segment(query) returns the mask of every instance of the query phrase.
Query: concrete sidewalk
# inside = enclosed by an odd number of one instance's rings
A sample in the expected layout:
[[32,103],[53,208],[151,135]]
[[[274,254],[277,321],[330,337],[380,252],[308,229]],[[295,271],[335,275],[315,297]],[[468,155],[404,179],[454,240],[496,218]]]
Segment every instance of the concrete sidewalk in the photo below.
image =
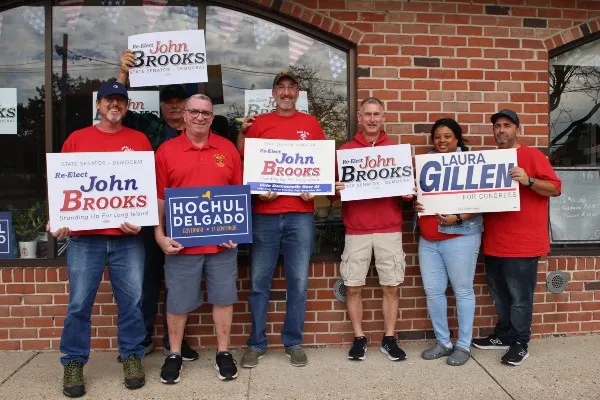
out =
[[[347,348],[307,349],[309,365],[300,369],[290,365],[282,350],[271,350],[256,369],[249,370],[240,368],[239,377],[232,382],[222,382],[217,379],[214,367],[214,351],[202,352],[199,361],[184,363],[181,383],[172,386],[161,384],[159,380],[160,368],[164,359],[161,353],[155,352],[144,359],[146,386],[136,391],[128,391],[122,383],[123,378],[121,365],[116,363],[116,353],[94,353],[84,371],[87,393],[85,399],[321,399],[504,399],[600,399],[600,336],[539,339],[531,343],[529,359],[520,367],[503,366],[499,361],[503,351],[473,349],[473,358],[464,367],[450,367],[445,364],[445,359],[427,361],[420,359],[420,353],[429,343],[400,344],[408,353],[408,361],[392,362],[375,347],[369,347],[366,362],[352,362],[346,359]],[[58,364],[59,353],[0,352],[0,399],[63,399],[62,392],[62,367]],[[233,356],[239,361],[243,352],[237,350]]]

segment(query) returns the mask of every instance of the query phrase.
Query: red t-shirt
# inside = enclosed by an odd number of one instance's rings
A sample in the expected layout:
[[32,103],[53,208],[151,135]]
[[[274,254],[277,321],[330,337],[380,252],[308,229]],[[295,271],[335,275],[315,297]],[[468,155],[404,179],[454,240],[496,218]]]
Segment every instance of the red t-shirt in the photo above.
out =
[[[548,211],[549,198],[538,194],[532,189],[520,184],[520,211],[508,212],[484,213],[484,230],[482,239],[484,255],[500,257],[534,257],[544,255],[549,252]],[[561,183],[544,154],[538,149],[521,145],[517,150],[517,160],[518,166],[524,169],[529,177],[549,181],[561,192]]]
[[[242,169],[240,156],[238,151],[230,141],[211,132],[207,142],[200,148],[192,144],[184,131],[179,136],[164,143],[158,148],[155,158],[156,162],[157,198],[164,200],[164,188],[196,187],[203,186],[242,185]],[[213,245],[211,246],[199,246],[184,248],[178,254],[214,254],[226,249],[219,246]]]
[[457,234],[449,234],[443,233],[438,231],[438,224],[437,219],[435,215],[426,215],[428,216],[423,216],[418,219],[419,227],[420,232],[422,237],[429,241],[438,241],[450,239],[461,236]]
[[[325,135],[318,122],[314,116],[299,111],[288,117],[279,115],[274,112],[268,114],[264,114],[257,117],[246,133],[246,138],[276,139],[285,140],[326,140]],[[314,201],[303,201],[300,196],[279,196],[274,201],[264,202],[256,196],[253,199],[253,211],[260,214],[276,214],[292,212],[314,212]]]
[[[84,152],[106,152],[129,151],[153,151],[152,147],[146,136],[141,132],[126,127],[122,127],[120,131],[113,133],[109,133],[101,131],[95,126],[90,126],[71,133],[64,142],[61,153]],[[126,235],[119,228],[111,228],[107,229],[71,231],[71,236],[88,235]]]

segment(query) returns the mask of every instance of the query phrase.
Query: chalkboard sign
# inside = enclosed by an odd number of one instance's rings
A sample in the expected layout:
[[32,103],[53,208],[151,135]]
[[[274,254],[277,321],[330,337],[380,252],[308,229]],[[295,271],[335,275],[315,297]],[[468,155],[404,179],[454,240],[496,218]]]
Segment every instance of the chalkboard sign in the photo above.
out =
[[550,230],[552,243],[600,243],[600,169],[567,169],[555,171],[562,181],[562,194],[558,197],[550,197]]

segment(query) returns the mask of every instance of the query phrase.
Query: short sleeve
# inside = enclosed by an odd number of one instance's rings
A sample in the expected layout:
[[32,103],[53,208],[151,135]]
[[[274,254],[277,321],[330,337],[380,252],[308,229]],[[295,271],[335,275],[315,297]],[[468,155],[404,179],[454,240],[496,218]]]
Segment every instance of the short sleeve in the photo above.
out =
[[157,198],[164,200],[164,191],[166,187],[168,187],[168,168],[164,151],[164,147],[160,147],[155,156],[156,186],[157,184]]
[[533,178],[548,181],[556,187],[559,192],[562,192],[562,181],[558,177],[552,167],[549,161],[542,152],[536,149],[535,156],[535,167],[534,174]]

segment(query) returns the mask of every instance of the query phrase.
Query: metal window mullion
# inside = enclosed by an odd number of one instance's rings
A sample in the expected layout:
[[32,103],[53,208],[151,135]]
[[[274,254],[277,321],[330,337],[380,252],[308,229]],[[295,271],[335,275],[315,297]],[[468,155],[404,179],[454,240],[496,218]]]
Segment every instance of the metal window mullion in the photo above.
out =
[[[53,103],[53,97],[52,88],[53,86],[52,77],[52,5],[51,0],[44,1],[45,13],[45,49],[44,53],[45,59],[44,97],[45,101],[44,107],[45,113],[44,134],[45,140],[45,152],[49,153],[53,152],[53,111],[52,107]],[[56,257],[55,250],[55,239],[52,235],[48,235],[48,244],[47,259],[53,259]]]

